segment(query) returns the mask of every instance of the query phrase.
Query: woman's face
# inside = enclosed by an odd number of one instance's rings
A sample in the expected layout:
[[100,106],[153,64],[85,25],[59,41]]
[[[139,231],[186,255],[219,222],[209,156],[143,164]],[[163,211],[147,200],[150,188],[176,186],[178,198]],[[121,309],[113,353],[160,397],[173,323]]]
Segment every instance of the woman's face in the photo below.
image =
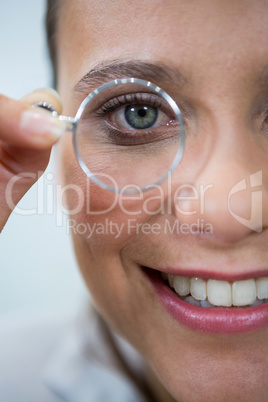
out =
[[[267,163],[268,137],[268,47],[267,0],[208,1],[146,0],[132,2],[96,0],[65,0],[61,9],[57,41],[59,90],[63,100],[64,114],[74,115],[79,105],[94,86],[126,75],[126,62],[129,76],[153,80],[176,100],[184,117],[187,135],[182,162],[173,174],[168,196],[167,183],[163,185],[164,198],[155,192],[144,194],[143,198],[125,199],[111,208],[115,195],[88,181],[76,160],[70,136],[64,137],[62,152],[65,183],[79,185],[86,197],[84,205],[70,216],[75,248],[81,271],[97,308],[111,326],[129,341],[143,354],[166,389],[179,401],[252,400],[265,401],[268,393],[268,319],[267,304],[251,309],[243,305],[253,303],[257,277],[268,277],[268,207],[267,196],[268,174]],[[241,307],[205,308],[182,302],[160,277],[159,271],[178,276],[205,279],[192,280],[192,293],[201,299],[205,287],[216,304],[227,304],[232,291]],[[77,198],[71,190],[67,201],[71,211],[77,207]],[[164,74],[156,74],[158,65],[172,73],[172,81]],[[180,199],[172,196],[181,185]],[[77,92],[76,84],[87,75]],[[148,277],[141,266],[150,268]],[[141,62],[151,63],[150,71]],[[259,288],[268,284],[260,280]],[[170,230],[177,221],[176,230]]]

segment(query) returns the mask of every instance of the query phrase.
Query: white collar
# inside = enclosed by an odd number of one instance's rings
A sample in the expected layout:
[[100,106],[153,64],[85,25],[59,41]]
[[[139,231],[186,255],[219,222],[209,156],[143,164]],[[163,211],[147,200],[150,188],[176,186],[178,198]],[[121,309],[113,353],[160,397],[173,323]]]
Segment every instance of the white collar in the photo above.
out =
[[[90,314],[86,311],[78,319],[75,324],[60,342],[60,344],[55,352],[46,363],[43,372],[43,380],[47,387],[63,400],[70,402],[138,402],[146,402],[145,398],[126,375],[116,367],[116,361],[102,335],[98,322],[94,313]],[[116,343],[120,348],[120,350],[136,370],[142,369],[143,365],[140,355],[125,341],[121,338],[115,335]]]

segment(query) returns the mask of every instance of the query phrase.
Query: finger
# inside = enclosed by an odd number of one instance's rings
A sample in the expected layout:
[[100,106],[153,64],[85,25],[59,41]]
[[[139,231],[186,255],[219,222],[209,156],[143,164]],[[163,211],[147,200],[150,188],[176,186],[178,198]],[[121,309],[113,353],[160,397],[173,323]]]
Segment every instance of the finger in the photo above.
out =
[[48,112],[39,108],[32,108],[30,105],[33,99],[40,101],[46,101],[54,105],[56,110],[61,110],[60,100],[51,94],[39,91],[35,94],[24,97],[23,101],[15,101],[0,94],[0,141],[19,147],[28,148],[45,149],[51,147],[66,130],[66,123],[54,117]]
[[50,112],[45,111],[40,108],[33,108],[31,104],[41,102],[47,102],[59,113],[61,113],[61,102],[59,97],[55,91],[48,89],[40,89],[26,96],[20,101],[16,101],[0,95],[0,174],[0,232],[5,224],[13,208],[38,178],[37,172],[43,171],[48,163],[52,145],[61,135],[65,130],[65,123],[52,116]]

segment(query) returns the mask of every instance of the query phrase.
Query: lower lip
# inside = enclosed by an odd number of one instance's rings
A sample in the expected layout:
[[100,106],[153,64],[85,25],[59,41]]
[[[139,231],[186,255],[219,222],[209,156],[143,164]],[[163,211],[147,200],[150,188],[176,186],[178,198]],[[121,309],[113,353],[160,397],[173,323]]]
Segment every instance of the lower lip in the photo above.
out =
[[186,326],[191,329],[207,333],[222,334],[243,333],[265,328],[268,324],[268,303],[256,307],[240,308],[204,308],[195,306],[180,299],[173,292],[163,281],[159,274],[150,269],[146,271],[153,286],[163,306],[173,318],[181,324]]

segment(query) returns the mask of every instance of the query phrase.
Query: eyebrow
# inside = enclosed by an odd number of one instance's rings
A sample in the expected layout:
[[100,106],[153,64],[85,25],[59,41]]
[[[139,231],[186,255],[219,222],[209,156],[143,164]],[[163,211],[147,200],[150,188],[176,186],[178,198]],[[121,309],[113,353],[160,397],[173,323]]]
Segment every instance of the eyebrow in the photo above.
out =
[[172,68],[163,63],[155,63],[140,61],[139,60],[129,61],[110,60],[98,64],[85,75],[80,80],[74,87],[74,92],[81,93],[88,92],[88,93],[94,90],[102,84],[115,79],[131,77],[147,80],[159,85],[160,83],[164,83],[168,85],[176,85],[181,86],[185,84],[187,80],[180,70]]

